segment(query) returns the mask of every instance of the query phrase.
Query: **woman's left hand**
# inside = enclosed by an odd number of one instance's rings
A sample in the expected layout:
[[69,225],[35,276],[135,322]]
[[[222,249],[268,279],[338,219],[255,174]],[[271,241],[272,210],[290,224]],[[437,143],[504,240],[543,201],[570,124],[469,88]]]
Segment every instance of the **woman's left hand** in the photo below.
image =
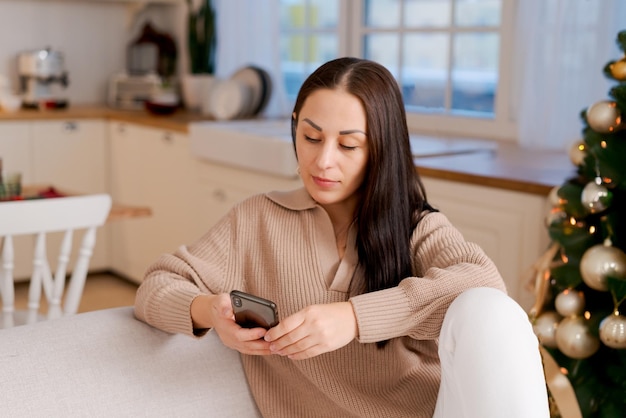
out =
[[264,337],[266,341],[270,342],[270,351],[275,354],[287,356],[291,359],[299,360],[313,357],[342,347],[348,344],[358,335],[357,323],[351,302],[340,302],[329,304],[308,306],[300,311],[284,319],[275,327],[269,330]]

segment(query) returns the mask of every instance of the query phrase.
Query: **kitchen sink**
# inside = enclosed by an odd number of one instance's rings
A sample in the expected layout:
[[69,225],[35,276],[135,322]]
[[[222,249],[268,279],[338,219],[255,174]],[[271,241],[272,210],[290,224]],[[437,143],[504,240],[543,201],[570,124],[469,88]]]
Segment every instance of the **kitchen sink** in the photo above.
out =
[[[290,132],[291,128],[289,119],[250,119],[252,120],[194,122],[189,125],[191,153],[201,159],[290,178],[296,178],[297,162],[295,156]],[[492,141],[484,140],[441,138],[412,134],[410,138],[412,151],[415,158],[425,158],[439,156],[491,151],[495,150],[496,146]]]
[[191,123],[189,129],[191,152],[197,157],[211,161],[281,176],[295,178],[297,177],[297,163],[294,153],[290,132],[290,120],[278,120],[254,119],[249,120]]

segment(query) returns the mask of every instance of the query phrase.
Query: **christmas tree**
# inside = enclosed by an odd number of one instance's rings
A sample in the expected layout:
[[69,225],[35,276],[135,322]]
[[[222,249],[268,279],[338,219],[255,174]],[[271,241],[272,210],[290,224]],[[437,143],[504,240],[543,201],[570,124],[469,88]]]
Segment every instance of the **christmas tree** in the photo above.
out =
[[[543,349],[545,365],[546,357],[558,365],[558,371],[567,378],[583,417],[626,418],[626,297],[626,29],[617,35],[617,45],[625,55],[621,59],[608,62],[603,70],[605,76],[616,83],[609,91],[609,99],[592,104],[581,112],[583,138],[570,149],[569,156],[576,169],[576,175],[553,189],[548,200],[552,206],[545,222],[553,244],[537,264],[535,285],[536,303],[529,312],[532,323]],[[553,416],[565,416],[557,402],[555,392],[551,391]]]

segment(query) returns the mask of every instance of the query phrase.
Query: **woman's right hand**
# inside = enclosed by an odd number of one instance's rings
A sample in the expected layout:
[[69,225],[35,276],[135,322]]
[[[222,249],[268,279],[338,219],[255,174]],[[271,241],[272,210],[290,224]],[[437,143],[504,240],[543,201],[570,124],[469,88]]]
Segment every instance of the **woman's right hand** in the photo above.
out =
[[201,295],[196,297],[192,302],[190,310],[194,328],[213,328],[225,345],[230,348],[238,351],[243,354],[258,355],[270,355],[269,343],[263,339],[267,331],[262,328],[243,328],[235,322],[234,313],[231,305],[230,296],[226,293],[215,295]]

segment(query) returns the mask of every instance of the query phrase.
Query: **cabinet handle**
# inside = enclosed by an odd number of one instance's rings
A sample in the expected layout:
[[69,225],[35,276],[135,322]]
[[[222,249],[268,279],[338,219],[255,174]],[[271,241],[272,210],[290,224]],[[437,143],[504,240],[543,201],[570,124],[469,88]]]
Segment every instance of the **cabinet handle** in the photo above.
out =
[[218,201],[221,202],[225,202],[227,198],[227,194],[225,190],[221,189],[215,189],[212,194],[213,198]]
[[122,134],[125,133],[126,129],[126,125],[122,123],[121,123],[117,125],[117,129],[118,133]]
[[173,139],[173,134],[170,132],[164,132],[163,137],[163,139],[167,142],[171,142]]
[[63,127],[64,131],[68,132],[72,132],[77,130],[78,129],[78,125],[76,122],[70,121],[66,121]]

